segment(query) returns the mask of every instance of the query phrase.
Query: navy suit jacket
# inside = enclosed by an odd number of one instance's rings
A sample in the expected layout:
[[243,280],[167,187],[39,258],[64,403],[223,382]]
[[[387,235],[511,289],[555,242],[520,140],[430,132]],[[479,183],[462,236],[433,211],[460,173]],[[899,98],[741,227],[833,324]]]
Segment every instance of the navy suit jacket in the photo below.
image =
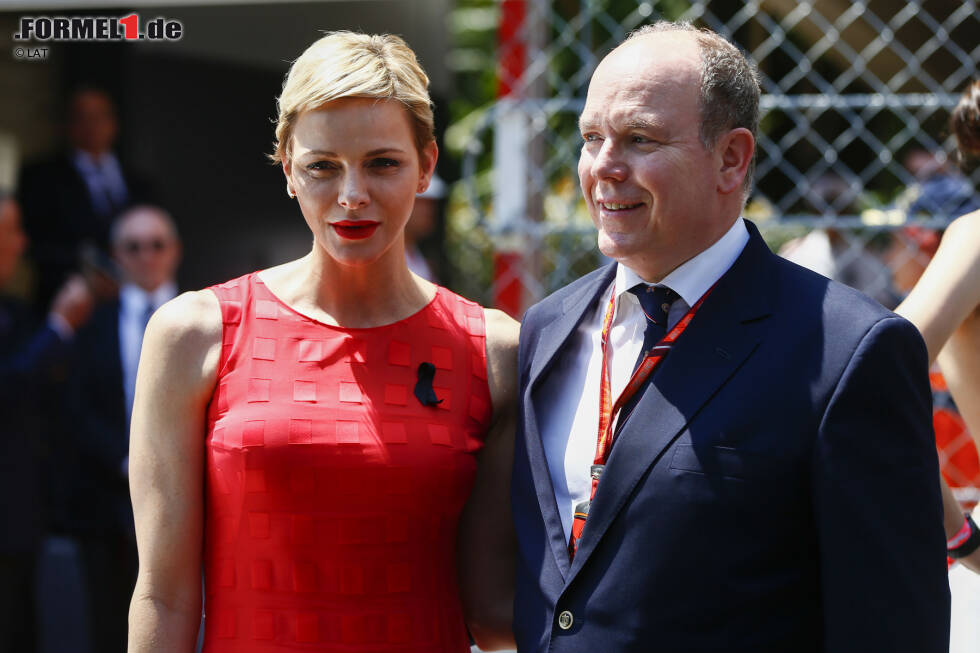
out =
[[[79,246],[87,242],[95,245],[107,253],[110,249],[110,227],[115,215],[101,215],[93,208],[88,188],[85,181],[72,162],[70,154],[63,154],[51,159],[26,166],[21,173],[19,197],[24,217],[24,226],[30,238],[30,254],[37,267],[38,285],[35,301],[38,310],[46,310],[61,285],[69,274],[79,268]],[[122,170],[129,196],[126,206],[117,207],[120,211],[128,206],[150,202],[155,197],[150,184],[138,173],[124,165]]]
[[122,462],[128,454],[128,426],[120,350],[119,321],[120,304],[117,300],[98,307],[87,326],[77,334],[77,363],[74,367],[69,391],[71,412],[74,421],[71,428],[75,450],[78,456],[70,527],[77,532],[99,532],[105,530],[128,532],[134,528],[128,482],[122,473]]
[[561,373],[561,355],[580,320],[593,312],[615,274],[615,263],[581,278],[528,310],[523,323],[519,350],[520,412],[512,486],[513,513],[519,542],[514,627],[520,653],[580,651],[752,652],[869,652],[945,653],[948,649],[949,605],[944,536],[925,347],[915,327],[861,294],[773,255],[750,222],[750,241],[653,376],[614,443],[574,561],[570,562],[538,427],[543,411],[536,393],[550,374]]
[[37,326],[27,306],[16,300],[0,297],[0,496],[0,553],[30,552],[36,548],[45,527],[44,477],[46,470],[42,460],[50,443],[47,437],[52,427],[46,415],[58,409],[57,401],[53,401],[54,384],[65,375],[71,349],[49,325]]

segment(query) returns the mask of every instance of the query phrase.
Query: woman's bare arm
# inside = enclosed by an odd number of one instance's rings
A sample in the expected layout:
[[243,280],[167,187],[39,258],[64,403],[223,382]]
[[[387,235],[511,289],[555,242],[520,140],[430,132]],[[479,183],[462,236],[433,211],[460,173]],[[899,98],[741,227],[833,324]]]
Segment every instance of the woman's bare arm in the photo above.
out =
[[925,340],[931,362],[935,360],[946,343],[968,316],[975,312],[980,304],[980,211],[975,211],[952,222],[944,235],[936,254],[911,292],[895,311],[916,325]]
[[130,482],[139,554],[139,573],[129,615],[129,653],[191,653],[194,649],[201,616],[201,556],[203,536],[203,514],[204,444],[207,406],[213,391],[221,348],[222,319],[217,298],[209,290],[184,294],[161,307],[149,322],[144,339],[136,385],[130,444]]
[[470,632],[478,646],[485,651],[514,647],[512,624],[516,544],[510,506],[510,484],[515,432],[515,419],[517,384],[517,352],[519,324],[503,312],[486,308],[488,377],[493,405],[493,417],[485,445],[478,457],[478,467],[474,488],[461,516],[458,544],[460,588],[464,611]]
[[980,308],[976,308],[956,329],[941,351],[937,360],[962,418],[980,448]]
[[[966,425],[975,439],[980,438],[980,210],[961,217],[951,223],[944,235],[937,253],[910,294],[896,310],[918,327],[926,343],[930,362],[937,360]],[[944,480],[940,478],[943,494],[945,527],[948,539],[957,533],[963,522],[961,509]],[[960,561],[973,570],[980,572],[980,549]]]

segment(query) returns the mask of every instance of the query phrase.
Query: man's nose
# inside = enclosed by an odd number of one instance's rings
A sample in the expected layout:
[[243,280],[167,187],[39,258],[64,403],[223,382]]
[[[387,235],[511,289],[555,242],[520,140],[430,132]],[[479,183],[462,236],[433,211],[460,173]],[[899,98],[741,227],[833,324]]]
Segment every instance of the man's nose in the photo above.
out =
[[618,181],[622,181],[628,176],[628,167],[622,155],[621,151],[611,139],[607,138],[603,142],[592,163],[592,170],[593,176],[597,179],[608,179]]

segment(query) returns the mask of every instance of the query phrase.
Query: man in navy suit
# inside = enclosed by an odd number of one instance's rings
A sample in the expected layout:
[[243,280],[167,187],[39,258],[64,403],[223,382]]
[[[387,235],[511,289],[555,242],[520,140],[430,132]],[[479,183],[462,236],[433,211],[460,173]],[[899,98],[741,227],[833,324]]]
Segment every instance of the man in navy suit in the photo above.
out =
[[[924,344],[914,327],[861,294],[772,255],[754,226],[739,216],[750,185],[759,103],[758,75],[736,48],[714,33],[669,22],[641,29],[602,61],[594,73],[580,122],[584,142],[579,165],[581,188],[598,231],[598,247],[615,262],[574,282],[528,310],[523,323],[519,353],[521,404],[512,486],[513,511],[518,542],[514,629],[519,651],[824,652],[940,653],[947,650],[949,610],[944,538]],[[609,455],[598,453],[599,426],[608,422]]]
[[73,334],[91,315],[94,299],[86,282],[78,275],[72,276],[56,294],[44,323],[38,325],[25,303],[3,293],[3,288],[13,277],[27,241],[21,228],[19,208],[13,198],[0,189],[0,497],[0,599],[0,650],[30,653],[36,649],[34,575],[46,521],[43,480],[49,461],[40,454],[50,443],[45,437],[50,426],[45,418],[58,407],[49,394],[51,386],[64,375],[69,363]]
[[126,207],[148,201],[153,194],[150,185],[142,175],[121,163],[113,151],[119,127],[114,102],[106,92],[94,87],[80,87],[73,92],[68,103],[66,118],[67,148],[55,157],[26,166],[21,174],[20,195],[27,230],[31,239],[30,255],[37,268],[37,305],[44,308],[68,274],[77,267],[80,251],[87,248],[110,254],[109,230],[113,220]]
[[85,579],[92,651],[126,651],[128,608],[135,582],[138,565],[128,479],[129,421],[143,334],[151,313],[178,293],[174,277],[180,256],[180,245],[173,220],[166,212],[152,206],[136,206],[123,213],[112,226],[111,239],[113,254],[124,277],[118,300],[100,306],[89,327],[78,332],[78,361],[73,374],[70,393],[74,425],[72,433],[77,452],[77,485],[73,494],[72,529],[78,538]]

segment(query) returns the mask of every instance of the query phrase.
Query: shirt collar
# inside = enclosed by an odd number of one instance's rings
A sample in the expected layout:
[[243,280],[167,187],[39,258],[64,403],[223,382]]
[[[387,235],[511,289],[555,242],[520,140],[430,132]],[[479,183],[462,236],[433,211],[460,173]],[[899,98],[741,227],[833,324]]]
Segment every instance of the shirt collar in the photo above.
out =
[[[666,286],[677,293],[688,306],[693,306],[700,298],[731,266],[741,253],[750,238],[743,219],[739,217],[725,234],[712,245],[679,266],[658,283],[653,285]],[[624,265],[617,265],[616,286],[617,302],[620,296],[638,283],[649,284],[634,271]]]
[[111,170],[114,172],[119,169],[119,165],[118,160],[113,152],[107,151],[97,160],[88,152],[78,149],[74,150],[72,159],[75,166],[78,170],[86,172],[105,170]]
[[163,304],[176,296],[177,290],[175,282],[169,281],[162,284],[150,294],[135,284],[127,283],[120,288],[120,301],[124,309],[129,312],[140,313],[144,312],[148,306],[153,306],[155,310]]

